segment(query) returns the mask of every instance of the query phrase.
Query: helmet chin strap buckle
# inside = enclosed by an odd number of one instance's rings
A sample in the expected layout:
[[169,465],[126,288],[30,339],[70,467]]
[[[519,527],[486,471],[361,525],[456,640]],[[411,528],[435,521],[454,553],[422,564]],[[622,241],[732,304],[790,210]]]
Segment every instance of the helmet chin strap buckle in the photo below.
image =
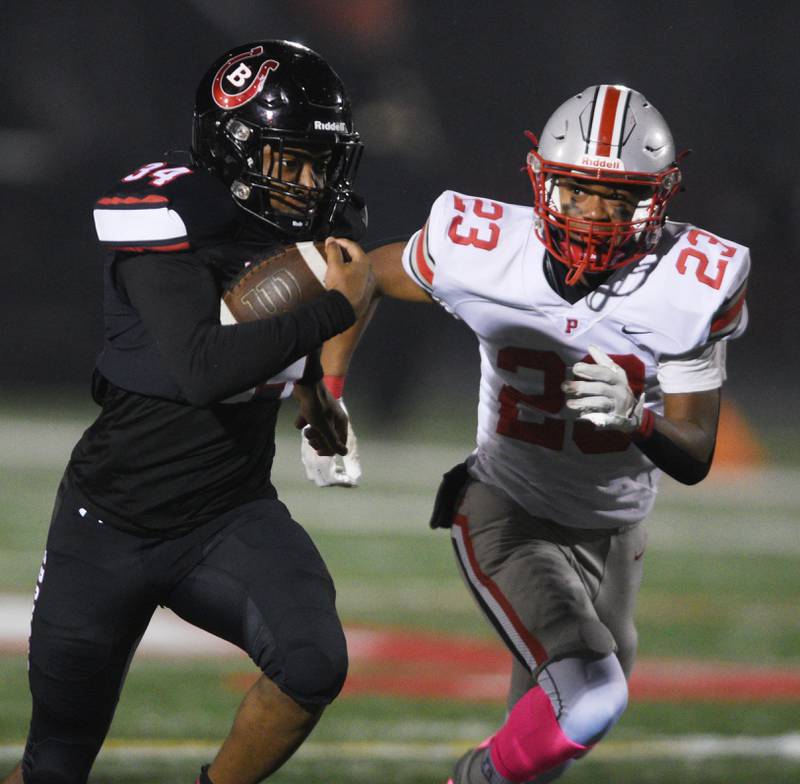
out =
[[588,262],[585,258],[568,269],[565,279],[566,285],[571,286],[575,285],[583,279],[584,272],[588,263]]

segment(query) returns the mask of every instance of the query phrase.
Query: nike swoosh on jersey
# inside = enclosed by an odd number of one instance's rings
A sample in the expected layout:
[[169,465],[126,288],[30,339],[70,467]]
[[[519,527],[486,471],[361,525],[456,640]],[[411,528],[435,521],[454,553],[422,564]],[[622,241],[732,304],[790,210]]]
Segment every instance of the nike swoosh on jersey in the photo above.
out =
[[652,332],[652,330],[642,328],[634,327],[622,326],[621,331],[625,334],[648,334]]

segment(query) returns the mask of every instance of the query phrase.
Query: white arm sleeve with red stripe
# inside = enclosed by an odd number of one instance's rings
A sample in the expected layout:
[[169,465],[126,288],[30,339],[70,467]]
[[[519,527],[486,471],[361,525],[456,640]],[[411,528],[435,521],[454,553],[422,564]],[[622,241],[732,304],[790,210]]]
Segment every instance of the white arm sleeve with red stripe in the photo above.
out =
[[688,393],[706,391],[721,387],[726,378],[726,343],[744,333],[748,322],[748,315],[745,297],[750,266],[749,252],[747,248],[715,241],[717,246],[735,249],[730,255],[731,263],[725,266],[725,272],[730,271],[730,276],[722,276],[724,288],[722,304],[715,309],[708,323],[708,332],[704,343],[688,354],[659,362],[657,373],[659,384],[664,393]]
[[739,274],[736,279],[737,285],[712,317],[709,332],[709,342],[738,338],[745,331],[748,321],[748,312],[746,302],[747,276],[750,267],[749,252],[744,248],[744,260],[739,269]]
[[425,225],[410,238],[403,252],[402,261],[404,269],[411,279],[429,294],[435,298],[434,292],[436,268],[436,260],[442,253],[439,238],[445,236],[442,227],[445,216],[448,195],[451,191],[445,191],[434,202]]
[[695,355],[677,360],[666,361],[658,364],[657,375],[662,392],[667,393],[686,393],[706,391],[721,387],[726,378],[726,343],[718,341],[704,348]]

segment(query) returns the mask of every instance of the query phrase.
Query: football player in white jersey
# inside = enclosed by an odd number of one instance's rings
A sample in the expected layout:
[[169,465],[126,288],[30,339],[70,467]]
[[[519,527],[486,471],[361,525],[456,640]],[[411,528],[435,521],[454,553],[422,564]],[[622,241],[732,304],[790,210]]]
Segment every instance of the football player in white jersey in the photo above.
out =
[[[406,243],[386,245],[370,253],[380,293],[412,301],[436,301],[472,328],[480,344],[481,370],[476,448],[464,463],[444,475],[431,525],[450,528],[457,561],[469,588],[515,658],[506,721],[492,737],[457,761],[452,781],[459,784],[554,781],[575,758],[585,755],[612,727],[625,709],[636,644],[633,611],[641,576],[646,537],[641,522],[651,509],[662,470],[687,485],[703,480],[712,463],[725,367],[725,345],[746,328],[745,290],[750,261],[747,248],[692,225],[666,220],[666,208],[680,186],[679,161],[667,123],[640,92],[616,84],[587,87],[556,110],[528,155],[527,166],[534,190],[534,209],[446,191],[434,203],[425,226]],[[341,386],[358,329],[330,341],[323,355],[324,371]],[[308,472],[338,482],[330,458],[318,458],[304,450]]]

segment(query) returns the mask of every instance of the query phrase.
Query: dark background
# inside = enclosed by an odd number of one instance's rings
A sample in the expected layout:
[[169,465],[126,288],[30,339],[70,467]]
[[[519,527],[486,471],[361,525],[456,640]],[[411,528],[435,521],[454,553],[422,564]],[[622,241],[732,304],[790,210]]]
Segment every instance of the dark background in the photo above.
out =
[[[678,146],[694,150],[684,165],[686,191],[672,204],[671,215],[752,247],[754,266],[750,290],[751,330],[729,352],[729,391],[753,421],[786,419],[800,375],[796,359],[800,186],[798,182],[798,27],[795,4],[776,2],[749,5],[727,2],[413,2],[409,0],[297,0],[290,2],[239,0],[121,0],[113,3],[40,1],[0,5],[0,167],[2,250],[0,269],[0,392],[13,396],[47,392],[66,395],[85,392],[101,337],[101,255],[95,243],[91,210],[94,199],[120,177],[169,148],[188,148],[195,83],[214,59],[233,45],[261,38],[293,38],[325,55],[349,87],[366,149],[357,185],[370,202],[370,243],[412,232],[422,224],[433,199],[445,188],[521,203],[532,203],[528,180],[520,170],[528,147],[523,130],[540,131],[549,114],[568,96],[596,82],[624,83],[643,92],[667,118]],[[374,401],[376,415],[397,423],[428,397],[474,399],[477,350],[465,328],[436,308],[384,302],[357,355],[350,382],[355,395]]]

